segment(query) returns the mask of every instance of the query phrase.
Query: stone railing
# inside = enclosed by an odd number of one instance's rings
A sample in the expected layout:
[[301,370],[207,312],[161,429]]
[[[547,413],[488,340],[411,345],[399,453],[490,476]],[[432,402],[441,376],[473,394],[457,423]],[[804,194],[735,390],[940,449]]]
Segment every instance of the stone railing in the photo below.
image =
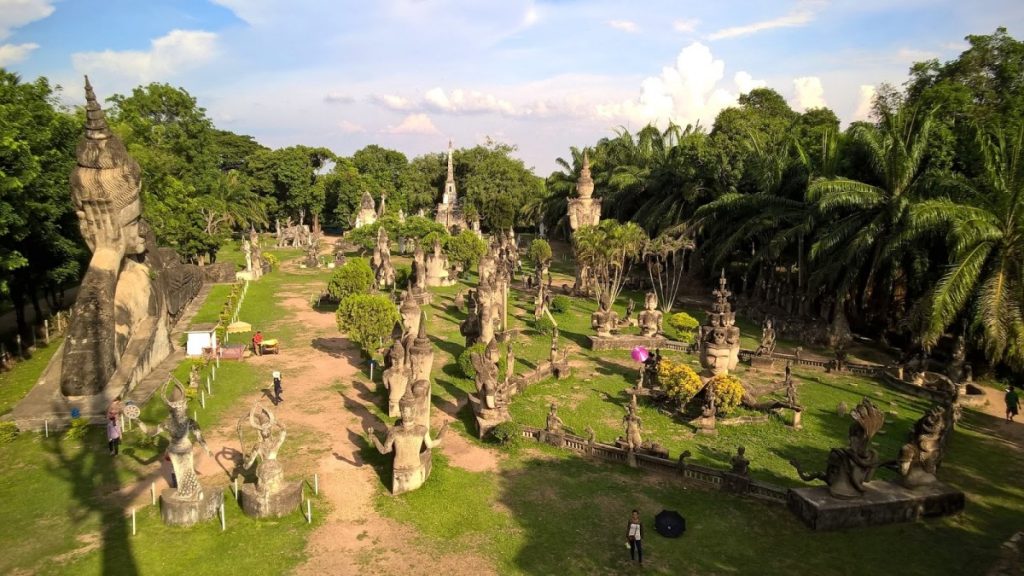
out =
[[[635,459],[638,469],[665,474],[681,478],[685,481],[717,489],[723,489],[729,476],[733,476],[729,472],[700,465],[677,461],[641,453],[634,453]],[[605,461],[627,463],[629,459],[627,450],[619,447],[589,440],[572,434],[562,433],[560,446],[583,455],[595,457]],[[787,501],[788,489],[751,479],[744,479],[743,494],[775,503],[784,505]],[[521,426],[521,434],[524,438],[540,443],[545,435],[543,429],[526,426]]]
[[663,336],[648,337],[637,335],[614,335],[610,337],[586,336],[590,350],[629,350],[636,346],[642,346],[652,350],[657,348],[680,351],[689,353],[692,347],[687,343],[669,339]]
[[[804,358],[799,357],[794,354],[775,353],[772,357],[774,359],[791,362],[796,365],[813,367],[828,370],[834,370],[835,360],[823,360]],[[867,363],[844,362],[838,369],[839,372],[846,371],[857,375],[872,376],[876,376],[884,370],[884,366],[879,364]],[[755,351],[748,349],[741,349],[738,356],[743,360],[748,360],[755,356]]]

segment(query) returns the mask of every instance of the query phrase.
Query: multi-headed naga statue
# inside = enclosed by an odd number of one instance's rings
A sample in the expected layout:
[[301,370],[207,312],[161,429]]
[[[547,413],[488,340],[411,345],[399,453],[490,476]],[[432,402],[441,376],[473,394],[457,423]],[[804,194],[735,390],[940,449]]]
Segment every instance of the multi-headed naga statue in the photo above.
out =
[[828,484],[830,494],[835,497],[849,499],[861,497],[865,490],[865,484],[871,481],[874,474],[880,463],[877,451],[871,447],[872,438],[884,424],[885,418],[884,413],[866,398],[851,411],[852,422],[848,434],[848,446],[844,448],[834,448],[830,451],[825,472],[804,472],[796,459],[790,462],[797,470],[799,475],[804,481],[821,480]]

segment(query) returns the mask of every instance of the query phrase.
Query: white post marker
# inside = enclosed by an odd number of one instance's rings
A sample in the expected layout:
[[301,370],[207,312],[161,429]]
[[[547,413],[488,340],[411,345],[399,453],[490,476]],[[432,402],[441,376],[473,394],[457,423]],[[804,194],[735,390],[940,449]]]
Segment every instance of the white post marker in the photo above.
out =
[[217,355],[215,362],[215,366],[219,368],[219,361],[220,357],[218,356]]
[[49,323],[48,319],[44,319],[44,340],[47,345],[50,343],[49,324]]
[[48,437],[48,420],[46,419],[44,419],[44,434],[47,439]]
[[197,412],[195,409],[193,415],[193,420],[197,422],[198,421]]
[[372,383],[374,376],[374,361],[370,359],[370,379]]
[[311,513],[311,500],[307,499],[306,504],[307,502],[307,523],[311,523],[311,518],[312,520]]
[[222,503],[220,509],[220,516],[222,531],[225,531],[226,527],[225,518],[225,510],[223,502]]
[[151,482],[151,499],[153,506],[154,504],[155,507],[156,503],[155,482]]
[[318,474],[314,474],[314,491],[315,495],[318,495]]
[[205,409],[205,392],[204,390],[200,390],[200,401],[201,407]]
[[236,501],[236,503],[239,499],[239,493],[238,489],[237,476],[233,479],[233,490]]
[[135,536],[136,534],[136,516],[135,507],[131,508],[132,524],[132,535]]

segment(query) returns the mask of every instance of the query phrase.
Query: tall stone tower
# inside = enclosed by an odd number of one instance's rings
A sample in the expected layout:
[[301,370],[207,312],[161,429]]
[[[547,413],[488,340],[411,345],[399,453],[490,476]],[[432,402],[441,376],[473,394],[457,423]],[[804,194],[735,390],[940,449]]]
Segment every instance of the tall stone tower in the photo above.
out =
[[450,233],[456,233],[461,229],[466,228],[466,224],[459,209],[456,185],[454,176],[453,157],[453,143],[449,139],[449,145],[447,163],[447,176],[442,197],[442,201],[438,204],[436,214],[435,220],[446,227]]

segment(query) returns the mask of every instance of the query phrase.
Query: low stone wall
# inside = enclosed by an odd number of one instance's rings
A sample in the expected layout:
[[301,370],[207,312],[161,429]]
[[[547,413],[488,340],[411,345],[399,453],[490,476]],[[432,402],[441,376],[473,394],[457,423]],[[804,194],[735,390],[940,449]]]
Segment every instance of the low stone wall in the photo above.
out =
[[[639,453],[635,453],[637,467],[643,470],[670,475],[694,484],[722,490],[724,482],[729,472],[694,464],[686,463]],[[584,455],[598,458],[605,461],[617,462],[625,464],[628,460],[627,450],[599,442],[592,442],[587,439],[570,434],[563,434],[562,447]],[[788,489],[748,478],[743,494],[778,504],[786,505]],[[522,437],[540,443],[543,430],[528,426],[522,426]]]
[[913,383],[908,382],[901,380],[894,374],[887,370],[881,370],[878,375],[882,377],[879,379],[888,386],[895,389],[900,392],[926,399],[932,402],[945,404],[951,400],[950,395],[941,391],[914,385]]
[[689,353],[691,347],[687,343],[668,339],[663,336],[647,337],[636,335],[617,335],[610,337],[587,336],[587,341],[591,350],[629,350],[636,346],[642,346],[649,349],[661,349],[681,351]]

